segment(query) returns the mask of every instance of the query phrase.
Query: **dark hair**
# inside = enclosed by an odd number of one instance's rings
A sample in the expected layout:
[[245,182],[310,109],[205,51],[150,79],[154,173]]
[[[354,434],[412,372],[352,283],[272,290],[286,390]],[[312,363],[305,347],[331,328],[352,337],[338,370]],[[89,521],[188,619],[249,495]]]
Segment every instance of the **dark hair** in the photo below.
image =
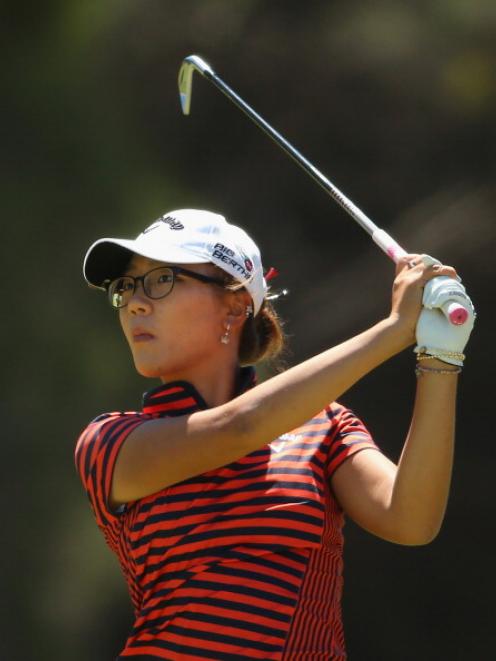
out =
[[256,316],[250,315],[247,319],[243,327],[240,339],[239,352],[239,360],[241,365],[253,365],[261,361],[272,360],[276,359],[281,353],[285,347],[285,335],[283,331],[282,324],[275,310],[269,301],[264,300],[261,308]]
[[[281,357],[286,348],[286,336],[283,330],[283,323],[269,300],[264,299],[261,308],[256,315],[250,314],[245,321],[241,334],[238,355],[240,366],[254,365],[263,361],[270,361],[278,372],[286,368]],[[233,292],[246,291],[244,287],[240,282],[217,266],[212,264],[213,270],[217,276],[224,280],[226,290]]]

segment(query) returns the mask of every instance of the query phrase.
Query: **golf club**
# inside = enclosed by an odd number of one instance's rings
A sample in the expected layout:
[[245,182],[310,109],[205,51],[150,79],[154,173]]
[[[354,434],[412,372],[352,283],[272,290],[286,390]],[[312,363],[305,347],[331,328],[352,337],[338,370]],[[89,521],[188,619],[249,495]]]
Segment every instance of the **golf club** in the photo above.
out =
[[[178,81],[182,112],[186,115],[190,113],[193,74],[195,70],[205,77],[237,106],[260,128],[267,134],[304,170],[370,235],[374,241],[395,263],[407,253],[391,236],[381,229],[370,219],[311,163],[223,81],[203,59],[196,55],[190,55],[184,59],[179,72]],[[442,307],[444,313],[453,324],[460,325],[464,324],[468,317],[468,312],[463,306],[453,300],[445,303]]]

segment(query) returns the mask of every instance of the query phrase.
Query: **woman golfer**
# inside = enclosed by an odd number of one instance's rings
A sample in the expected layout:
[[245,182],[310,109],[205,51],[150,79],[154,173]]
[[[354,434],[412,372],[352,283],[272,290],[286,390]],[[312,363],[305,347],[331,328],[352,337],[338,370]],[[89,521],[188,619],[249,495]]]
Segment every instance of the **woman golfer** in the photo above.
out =
[[[346,659],[340,609],[342,586],[342,527],[345,514],[374,535],[400,544],[415,545],[429,543],[439,531],[446,505],[452,465],[456,386],[474,316],[471,304],[453,268],[439,264],[427,265],[420,255],[410,255],[397,264],[390,315],[358,335],[256,386],[252,364],[278,353],[283,343],[279,322],[266,297],[267,291],[259,250],[246,233],[215,213],[197,210],[175,210],[161,217],[134,240],[103,239],[93,244],[85,257],[84,274],[89,284],[106,290],[119,319],[139,373],[162,382],[144,395],[142,411],[108,413],[98,417],[80,434],[75,461],[99,527],[122,565],[135,611],[135,622],[119,659],[158,660]],[[418,386],[412,420],[398,466],[383,455],[355,414],[334,400],[372,369],[416,342]],[[453,296],[469,309],[469,319],[464,326],[452,326],[438,307]]]

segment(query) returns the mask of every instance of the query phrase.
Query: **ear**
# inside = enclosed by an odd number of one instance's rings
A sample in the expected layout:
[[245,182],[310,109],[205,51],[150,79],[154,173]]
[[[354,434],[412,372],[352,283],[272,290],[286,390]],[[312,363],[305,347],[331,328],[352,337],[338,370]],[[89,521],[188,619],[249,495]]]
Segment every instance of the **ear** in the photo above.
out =
[[249,293],[245,290],[239,290],[232,293],[228,300],[228,307],[227,314],[225,318],[226,323],[229,323],[232,329],[242,328],[247,318],[247,310],[252,309],[253,305]]

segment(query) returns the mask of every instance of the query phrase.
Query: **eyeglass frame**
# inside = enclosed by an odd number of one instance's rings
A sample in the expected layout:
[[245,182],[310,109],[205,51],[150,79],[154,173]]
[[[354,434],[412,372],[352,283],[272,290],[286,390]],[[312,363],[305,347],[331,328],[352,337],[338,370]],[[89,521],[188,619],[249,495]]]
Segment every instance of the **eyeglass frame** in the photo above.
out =
[[[121,306],[116,306],[111,303],[110,287],[115,281],[124,278],[128,278],[133,281],[134,287],[129,300],[134,296],[139,281],[142,285],[143,293],[152,300],[159,300],[166,297],[172,292],[178,275],[184,275],[192,278],[207,284],[215,284],[224,287],[226,286],[226,281],[199,273],[181,267],[175,266],[162,266],[154,268],[140,276],[122,275],[110,280],[103,281],[103,285],[107,292],[110,304],[113,309],[121,309],[127,306],[129,302]],[[150,296],[145,289],[145,278],[152,272],[166,269],[172,272],[172,284],[170,289],[166,294],[156,297]]]

